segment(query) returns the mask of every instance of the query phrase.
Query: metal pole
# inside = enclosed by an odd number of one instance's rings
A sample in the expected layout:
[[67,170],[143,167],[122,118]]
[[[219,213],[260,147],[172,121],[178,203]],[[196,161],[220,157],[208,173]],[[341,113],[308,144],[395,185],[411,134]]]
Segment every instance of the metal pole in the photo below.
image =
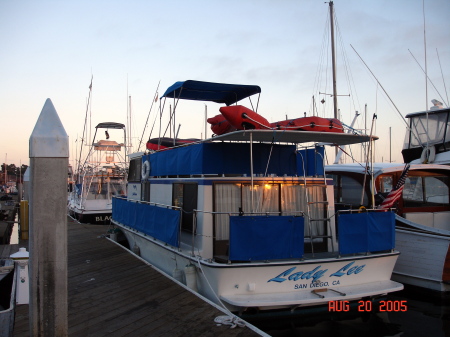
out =
[[253,144],[252,133],[250,130],[250,161],[251,179],[251,210],[252,214],[254,211],[254,183],[253,162],[253,152],[252,148]]
[[330,24],[332,51],[332,61],[333,83],[333,94],[334,114],[334,118],[338,119],[337,104],[337,98],[336,69],[335,50],[334,29],[334,12],[333,1],[329,1],[330,13]]

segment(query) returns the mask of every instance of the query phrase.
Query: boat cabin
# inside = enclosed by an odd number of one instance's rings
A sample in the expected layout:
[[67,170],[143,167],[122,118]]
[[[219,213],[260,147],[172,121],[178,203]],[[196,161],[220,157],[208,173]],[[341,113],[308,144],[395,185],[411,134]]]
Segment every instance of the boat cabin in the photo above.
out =
[[405,163],[425,163],[425,157],[424,148],[429,145],[431,153],[429,162],[440,164],[450,164],[450,135],[449,122],[450,108],[444,108],[428,111],[412,113],[405,116],[409,119],[409,127],[406,134],[402,151],[403,158]]
[[[450,229],[450,167],[442,165],[424,164],[411,164],[403,189],[401,196],[394,206],[398,215],[425,225],[433,227]],[[334,193],[336,205],[336,209],[357,209],[361,206],[368,208],[377,207],[397,184],[403,171],[404,165],[395,163],[379,163],[373,166],[374,185],[371,181],[371,175],[366,176],[365,188],[363,188],[365,167],[360,164],[330,165],[326,167],[327,176],[333,179],[335,187]]]
[[[324,178],[323,163],[323,147],[297,151],[295,145],[284,145],[256,143],[251,146],[245,143],[223,142],[205,142],[148,154],[139,154],[131,158],[128,179],[128,200],[133,200],[152,205],[164,205],[169,209],[180,210],[180,245],[184,242],[190,246],[193,239],[197,241],[195,246],[203,249],[202,256],[206,256],[226,262],[234,258],[229,246],[233,228],[233,222],[240,221],[237,217],[251,219],[247,216],[265,215],[271,222],[266,224],[266,229],[259,227],[258,231],[273,231],[273,235],[283,236],[282,228],[289,225],[284,216],[291,216],[288,221],[295,223],[300,218],[305,237],[305,245],[301,248],[306,252],[325,252],[331,249],[333,239],[329,222],[329,209],[326,195],[332,196],[332,180]],[[251,154],[253,158],[252,175],[250,162]],[[204,225],[213,221],[213,226]],[[212,241],[202,239],[212,237]],[[155,236],[159,235],[155,227]],[[250,231],[247,235],[256,235]],[[288,254],[296,254],[293,250]]]

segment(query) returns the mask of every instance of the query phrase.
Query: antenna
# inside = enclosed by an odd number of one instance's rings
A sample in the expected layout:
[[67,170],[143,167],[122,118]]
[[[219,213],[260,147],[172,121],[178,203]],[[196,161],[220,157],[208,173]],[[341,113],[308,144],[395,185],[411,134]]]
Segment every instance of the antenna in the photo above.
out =
[[446,87],[445,80],[443,75],[442,68],[439,55],[438,50],[436,47],[437,58],[438,56],[438,61],[440,66],[441,74],[443,82],[445,93],[447,98],[447,102],[445,103],[448,108],[448,103],[449,101]]
[[[448,106],[448,103],[447,105],[448,99],[447,97],[447,102],[444,99],[438,90],[435,86],[431,79],[430,80],[429,76],[426,76],[428,80],[432,85],[443,102]],[[409,52],[425,75],[427,75],[426,71],[423,68],[417,60],[416,58],[410,50],[408,49]],[[445,87],[445,83],[444,81],[444,85]]]

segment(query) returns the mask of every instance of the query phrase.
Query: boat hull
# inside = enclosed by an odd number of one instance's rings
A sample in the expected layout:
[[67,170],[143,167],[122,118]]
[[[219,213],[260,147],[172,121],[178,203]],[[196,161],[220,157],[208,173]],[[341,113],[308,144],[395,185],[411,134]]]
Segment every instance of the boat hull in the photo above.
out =
[[69,209],[69,216],[70,216],[76,220],[81,223],[100,225],[109,225],[111,220],[112,211],[111,210],[107,211],[95,212],[84,212],[79,210],[73,209]]
[[396,229],[396,247],[401,253],[393,272],[393,279],[399,282],[433,290],[444,292],[450,292],[450,278],[446,279],[444,275],[446,264],[450,264],[450,238],[448,237],[411,231],[409,230]]
[[[242,312],[248,309],[268,310],[281,309],[292,309],[299,306],[327,305],[331,301],[345,300],[349,301],[379,296],[394,291],[403,290],[403,285],[390,280],[392,271],[398,256],[398,252],[370,256],[362,255],[336,259],[336,255],[312,260],[297,260],[257,263],[239,263],[227,264],[193,258],[190,252],[172,248],[137,231],[122,225],[113,220],[114,224],[120,227],[126,236],[131,248],[139,253],[141,257],[165,273],[172,276],[189,265],[195,265],[196,274],[196,286],[199,293],[216,303],[222,302],[228,309],[234,312]],[[314,294],[313,290],[320,290]]]

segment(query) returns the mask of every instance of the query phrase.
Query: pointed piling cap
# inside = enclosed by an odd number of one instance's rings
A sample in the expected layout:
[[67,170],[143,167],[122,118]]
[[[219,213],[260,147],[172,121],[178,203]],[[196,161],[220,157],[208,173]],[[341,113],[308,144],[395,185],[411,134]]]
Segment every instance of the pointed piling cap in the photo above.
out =
[[29,157],[31,158],[35,157],[50,158],[69,158],[69,145],[68,136],[51,101],[50,99],[47,99],[37,121],[29,141]]
[[28,166],[23,176],[23,181],[25,182],[29,182],[30,180],[30,167]]

